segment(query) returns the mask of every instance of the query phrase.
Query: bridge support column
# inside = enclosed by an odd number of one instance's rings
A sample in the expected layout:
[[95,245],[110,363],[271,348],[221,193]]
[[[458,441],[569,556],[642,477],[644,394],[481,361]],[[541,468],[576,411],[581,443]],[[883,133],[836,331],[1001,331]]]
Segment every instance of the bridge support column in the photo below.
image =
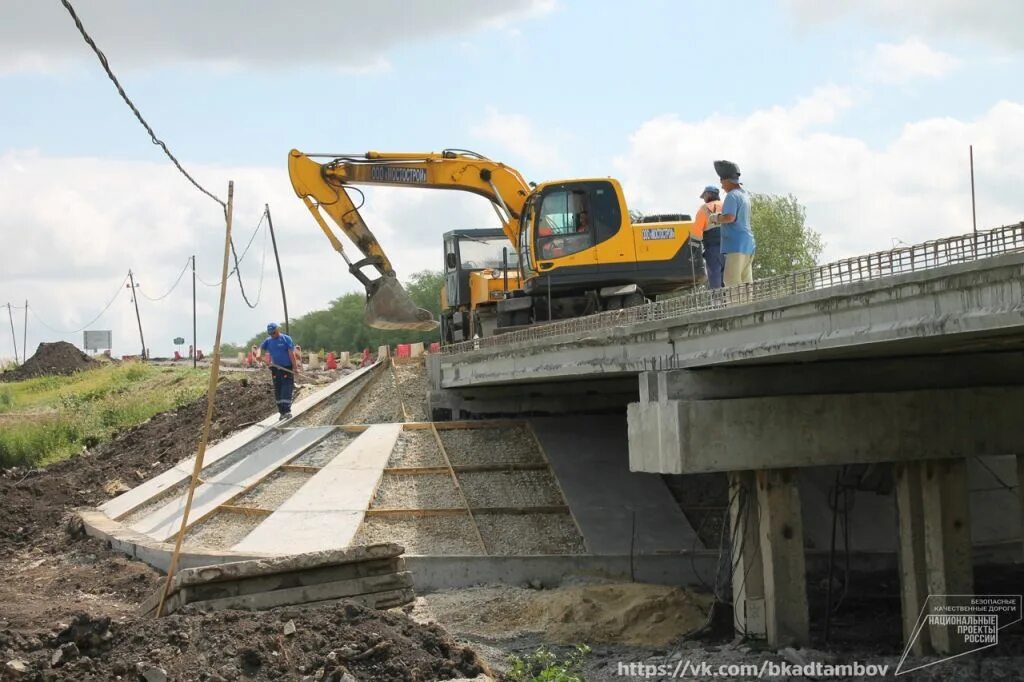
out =
[[[923,503],[921,486],[923,465],[919,462],[896,464],[894,472],[896,480],[895,492],[898,521],[898,557],[900,570],[901,608],[904,642],[910,642],[928,596]],[[912,652],[916,657],[932,653],[929,628],[923,628],[913,645]]]
[[738,634],[759,639],[766,638],[764,581],[762,565],[763,560],[760,549],[760,520],[755,473],[751,471],[729,473],[729,486],[732,562],[732,587],[734,618],[734,630]]
[[[935,605],[946,604],[945,595],[964,595],[973,593],[973,572],[970,527],[969,496],[966,459],[923,462],[921,483],[928,589]],[[964,652],[968,646],[953,631],[955,627],[934,625],[929,628],[933,648],[939,654],[952,654]]]
[[760,544],[764,582],[766,631],[769,644],[774,647],[810,644],[803,533],[800,499],[795,469],[757,471],[757,497],[760,516]]
[[1016,455],[1017,471],[1017,487],[1020,510],[1022,543],[1022,558],[1024,558],[1024,455]]

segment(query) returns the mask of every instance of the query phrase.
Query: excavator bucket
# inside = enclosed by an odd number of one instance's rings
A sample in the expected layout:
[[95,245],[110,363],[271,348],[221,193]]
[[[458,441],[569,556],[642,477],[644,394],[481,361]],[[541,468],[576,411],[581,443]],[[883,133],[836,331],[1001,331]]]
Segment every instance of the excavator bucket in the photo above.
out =
[[378,329],[395,330],[432,331],[438,327],[438,322],[434,320],[430,312],[422,308],[418,308],[396,278],[387,276],[382,277],[366,285],[367,299],[364,321],[370,326]]

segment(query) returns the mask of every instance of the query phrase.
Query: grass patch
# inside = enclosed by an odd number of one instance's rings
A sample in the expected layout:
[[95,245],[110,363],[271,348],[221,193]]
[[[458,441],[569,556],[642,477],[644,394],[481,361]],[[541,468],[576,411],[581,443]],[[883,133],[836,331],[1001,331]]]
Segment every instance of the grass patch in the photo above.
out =
[[192,401],[204,393],[208,371],[199,369],[158,366],[136,363],[119,363],[66,376],[41,377],[0,385],[0,466],[45,465],[61,460],[79,451],[110,439],[117,432],[142,422],[159,413]]
[[522,657],[514,655],[508,657],[509,669],[505,676],[514,682],[585,682],[581,672],[585,658],[590,652],[590,648],[585,643],[577,646],[562,658],[545,647],[541,647],[531,654]]

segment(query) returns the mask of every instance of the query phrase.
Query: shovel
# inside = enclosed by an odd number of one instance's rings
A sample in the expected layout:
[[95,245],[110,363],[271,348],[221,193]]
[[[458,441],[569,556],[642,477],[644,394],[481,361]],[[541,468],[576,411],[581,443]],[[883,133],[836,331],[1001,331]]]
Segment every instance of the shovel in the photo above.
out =
[[392,330],[432,331],[438,327],[438,322],[434,320],[430,312],[417,306],[395,277],[385,275],[366,284],[367,300],[364,319],[367,325],[377,329]]

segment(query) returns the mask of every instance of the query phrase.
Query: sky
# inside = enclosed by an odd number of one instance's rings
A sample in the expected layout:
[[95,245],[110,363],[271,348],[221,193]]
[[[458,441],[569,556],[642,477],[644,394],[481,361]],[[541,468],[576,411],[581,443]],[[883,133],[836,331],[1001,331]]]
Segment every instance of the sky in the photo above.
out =
[[[897,3],[886,0],[755,0],[745,3],[701,3],[684,0],[507,0],[357,1],[185,0],[141,3],[134,0],[76,0],[76,11],[142,114],[197,181],[222,198],[235,182],[235,241],[240,250],[254,237],[240,272],[255,309],[246,307],[235,281],[228,292],[223,340],[242,343],[283,316],[279,286],[260,215],[269,204],[277,236],[291,317],[325,307],[332,299],[359,288],[291,188],[285,167],[289,149],[333,153],[470,149],[515,167],[529,180],[611,176],[622,181],[630,207],[646,213],[692,213],[719,157],[736,161],[751,191],[793,195],[806,206],[808,224],[824,236],[824,261],[972,231],[968,146],[973,145],[979,230],[1024,219],[1024,60],[1024,1],[937,0]],[[29,305],[28,348],[61,338],[82,345],[81,327],[112,330],[115,355],[139,352],[140,342],[126,272],[135,273],[144,338],[153,355],[171,355],[174,337],[191,338],[191,273],[171,288],[192,254],[196,255],[199,347],[208,353],[214,339],[218,287],[223,253],[224,227],[220,207],[192,187],[169,163],[126,107],[59,0],[5,0],[0,5],[0,304]],[[487,201],[471,194],[402,188],[368,189],[362,213],[403,277],[441,266],[441,234],[449,229],[497,226]],[[0,358],[14,355],[9,321],[0,319]],[[11,312],[20,355],[24,309]]]

